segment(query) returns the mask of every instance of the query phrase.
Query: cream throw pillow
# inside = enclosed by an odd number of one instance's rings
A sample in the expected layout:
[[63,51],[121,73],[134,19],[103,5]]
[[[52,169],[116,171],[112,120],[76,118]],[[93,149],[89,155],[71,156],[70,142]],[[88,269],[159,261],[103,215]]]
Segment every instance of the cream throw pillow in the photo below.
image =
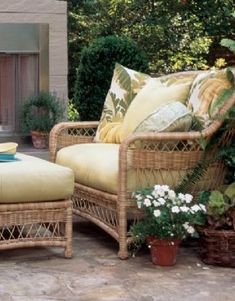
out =
[[164,86],[160,84],[158,79],[151,79],[145,86],[137,95],[134,99],[129,107],[127,112],[117,134],[119,143],[120,143],[130,134],[136,129],[138,125],[152,113],[164,104],[167,104],[171,102],[178,101],[182,103],[186,102],[191,84],[191,82],[182,83],[175,85],[168,86]]
[[138,125],[134,132],[136,133],[141,132],[184,132],[189,130],[191,126],[192,120],[192,114],[186,107],[186,106],[179,102],[173,102],[162,106],[152,113],[143,121]]

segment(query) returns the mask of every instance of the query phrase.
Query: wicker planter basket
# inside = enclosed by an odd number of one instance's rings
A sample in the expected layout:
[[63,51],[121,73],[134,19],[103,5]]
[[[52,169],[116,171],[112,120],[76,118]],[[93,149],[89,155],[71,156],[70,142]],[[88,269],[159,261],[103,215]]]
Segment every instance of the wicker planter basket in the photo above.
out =
[[200,237],[200,248],[199,250],[201,259],[204,263],[208,264],[224,266],[229,267],[235,267],[235,231],[231,230],[215,230],[199,228],[198,230]]

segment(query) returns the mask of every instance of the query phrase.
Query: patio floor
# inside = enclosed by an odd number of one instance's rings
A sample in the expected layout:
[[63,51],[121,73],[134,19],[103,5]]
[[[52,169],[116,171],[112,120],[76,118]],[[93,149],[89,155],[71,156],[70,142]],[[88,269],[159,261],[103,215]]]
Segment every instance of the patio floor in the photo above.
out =
[[226,268],[204,265],[198,258],[195,243],[180,248],[177,260],[177,264],[173,267],[161,267],[155,266],[151,263],[148,250],[144,249],[134,258],[122,261],[117,258],[117,243],[101,230],[91,223],[75,217],[74,224],[74,237],[73,241],[74,255],[73,259],[63,259],[63,250],[58,248],[33,248],[4,251],[0,252],[0,270],[1,274],[0,289],[0,301],[50,301],[55,300],[78,301],[131,301],[135,300],[142,301],[177,301],[181,300],[200,301],[208,300],[219,301],[234,301],[235,279],[235,270],[231,268]]
[[[0,301],[53,301],[57,300],[70,301],[138,301],[180,301],[184,300],[197,301],[234,301],[235,281],[235,269],[204,265],[197,256],[197,244],[193,241],[180,248],[177,260],[177,264],[173,267],[159,267],[151,264],[149,252],[147,248],[140,251],[135,258],[123,261],[117,259],[117,244],[111,237],[94,225],[78,217],[74,217],[74,228],[73,241],[74,257],[70,259],[64,259],[62,249],[56,248],[34,248],[0,251],[0,270],[1,274],[0,289]],[[33,149],[20,147],[20,151],[39,156],[46,159],[48,155],[47,151],[37,152]]]

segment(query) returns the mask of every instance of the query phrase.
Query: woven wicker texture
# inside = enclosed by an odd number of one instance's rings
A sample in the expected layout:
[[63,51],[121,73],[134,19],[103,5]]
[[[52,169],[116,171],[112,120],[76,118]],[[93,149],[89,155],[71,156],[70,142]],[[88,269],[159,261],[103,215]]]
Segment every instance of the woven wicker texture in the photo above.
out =
[[72,202],[69,200],[58,200],[60,201],[46,202],[41,202],[14,204],[0,204],[0,250],[25,247],[44,246],[50,246],[61,247],[65,249],[65,258],[72,258]]
[[231,267],[235,267],[235,231],[216,230],[204,229],[199,230],[200,236],[200,256],[203,262],[207,264],[217,265]]
[[[217,119],[209,127],[202,132],[166,133],[145,133],[133,134],[120,144],[119,157],[118,191],[117,195],[112,194],[76,183],[73,198],[72,196],[74,212],[92,221],[102,228],[115,238],[119,243],[119,257],[124,259],[128,257],[128,244],[131,240],[128,236],[128,217],[135,218],[138,212],[135,203],[131,197],[132,191],[128,191],[128,173],[132,170],[137,177],[137,188],[154,185],[158,180],[158,184],[168,184],[174,188],[183,178],[186,172],[192,169],[202,156],[203,152],[200,147],[199,141],[203,135],[204,139],[208,139],[219,129],[222,124],[222,119]],[[57,151],[63,147],[77,143],[89,143],[93,142],[98,122],[68,122],[58,124],[51,130],[49,147],[51,160],[55,161]],[[223,164],[220,161],[211,165],[206,174],[196,185],[192,186],[192,193],[196,196],[199,191],[206,189],[214,189],[223,183],[225,171]],[[223,115],[229,108],[235,104],[235,93],[222,109],[220,113]],[[228,143],[232,138],[231,134],[224,136],[224,144]]]

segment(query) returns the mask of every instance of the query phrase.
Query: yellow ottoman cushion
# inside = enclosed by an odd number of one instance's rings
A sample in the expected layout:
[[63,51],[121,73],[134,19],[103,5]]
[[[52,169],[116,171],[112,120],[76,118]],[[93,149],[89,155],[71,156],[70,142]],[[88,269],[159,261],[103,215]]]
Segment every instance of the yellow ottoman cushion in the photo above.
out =
[[17,153],[16,156],[20,161],[8,162],[0,162],[0,203],[12,203],[44,201],[49,201],[69,198],[73,192],[74,186],[74,175],[72,170],[35,157]]

